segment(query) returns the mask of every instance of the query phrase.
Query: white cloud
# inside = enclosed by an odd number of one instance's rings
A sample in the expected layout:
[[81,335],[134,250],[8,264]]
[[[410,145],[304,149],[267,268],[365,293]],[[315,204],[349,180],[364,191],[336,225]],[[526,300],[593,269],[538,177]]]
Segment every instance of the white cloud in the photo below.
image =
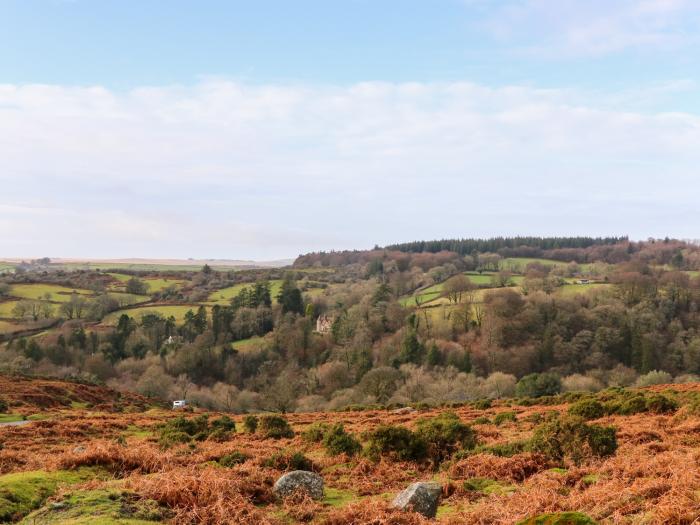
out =
[[[653,113],[617,108],[605,101],[619,100],[620,94],[593,95],[565,90],[547,90],[518,86],[494,88],[468,83],[362,83],[350,86],[252,85],[213,79],[194,86],[145,87],[122,93],[103,88],[26,85],[0,85],[0,255],[279,258],[311,249],[369,246],[394,240],[455,235],[613,233],[698,237],[692,230],[700,217],[695,205],[700,195],[696,169],[700,158],[700,117],[689,113]],[[679,212],[691,214],[682,221],[675,220]],[[654,97],[656,86],[640,98]]]
[[700,4],[693,0],[528,0],[508,0],[499,10],[489,12],[485,19],[485,25],[494,36],[517,47],[525,53],[552,57],[599,56],[631,49],[663,49],[670,50],[689,45],[697,46],[698,40],[694,30],[700,17]]

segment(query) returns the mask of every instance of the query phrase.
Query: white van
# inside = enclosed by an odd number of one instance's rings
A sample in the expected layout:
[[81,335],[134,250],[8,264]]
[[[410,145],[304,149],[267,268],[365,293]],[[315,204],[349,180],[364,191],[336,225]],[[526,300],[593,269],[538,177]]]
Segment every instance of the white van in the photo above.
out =
[[186,400],[174,400],[173,403],[172,408],[174,409],[185,408],[187,405]]

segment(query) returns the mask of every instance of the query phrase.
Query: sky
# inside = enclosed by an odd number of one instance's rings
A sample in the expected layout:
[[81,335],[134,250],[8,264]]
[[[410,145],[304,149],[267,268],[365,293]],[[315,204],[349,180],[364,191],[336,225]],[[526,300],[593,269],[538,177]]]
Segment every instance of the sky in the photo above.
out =
[[700,2],[693,0],[145,0],[0,0],[0,257],[181,258],[280,259],[315,250],[363,248],[418,239],[520,235],[628,235],[634,239],[653,237],[700,238]]

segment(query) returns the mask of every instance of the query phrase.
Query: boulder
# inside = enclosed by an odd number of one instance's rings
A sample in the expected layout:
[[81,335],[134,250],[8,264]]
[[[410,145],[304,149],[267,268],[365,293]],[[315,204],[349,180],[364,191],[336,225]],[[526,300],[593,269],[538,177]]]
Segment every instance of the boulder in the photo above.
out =
[[273,486],[273,491],[276,496],[280,498],[286,497],[299,490],[304,491],[310,495],[313,499],[320,500],[324,498],[324,485],[323,478],[317,474],[312,472],[297,470],[288,473],[280,477]]
[[418,512],[428,518],[434,518],[437,512],[438,504],[442,490],[440,484],[435,482],[417,482],[410,485],[403,491],[396,496],[392,503],[392,506],[399,509]]

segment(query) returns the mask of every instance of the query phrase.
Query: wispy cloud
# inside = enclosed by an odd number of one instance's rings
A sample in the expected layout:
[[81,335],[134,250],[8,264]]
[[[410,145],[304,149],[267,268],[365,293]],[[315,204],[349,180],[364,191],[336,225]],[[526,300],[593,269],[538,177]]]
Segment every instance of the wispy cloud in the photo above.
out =
[[[452,235],[488,235],[510,233],[628,233],[641,236],[673,234],[698,237],[692,230],[700,218],[697,210],[700,116],[689,113],[652,113],[602,102],[599,94],[514,86],[495,88],[469,83],[361,83],[348,86],[252,85],[214,79],[194,86],[145,87],[122,93],[103,88],[36,85],[0,85],[0,255],[109,256],[277,258],[312,249],[369,246],[398,239]],[[669,219],[681,211],[689,216],[682,222]]]
[[499,9],[488,11],[484,18],[484,25],[494,36],[521,53],[549,57],[599,56],[637,49],[652,50],[675,50],[689,46],[696,47],[698,43],[697,24],[700,19],[700,3],[693,0],[556,0],[509,0]]

